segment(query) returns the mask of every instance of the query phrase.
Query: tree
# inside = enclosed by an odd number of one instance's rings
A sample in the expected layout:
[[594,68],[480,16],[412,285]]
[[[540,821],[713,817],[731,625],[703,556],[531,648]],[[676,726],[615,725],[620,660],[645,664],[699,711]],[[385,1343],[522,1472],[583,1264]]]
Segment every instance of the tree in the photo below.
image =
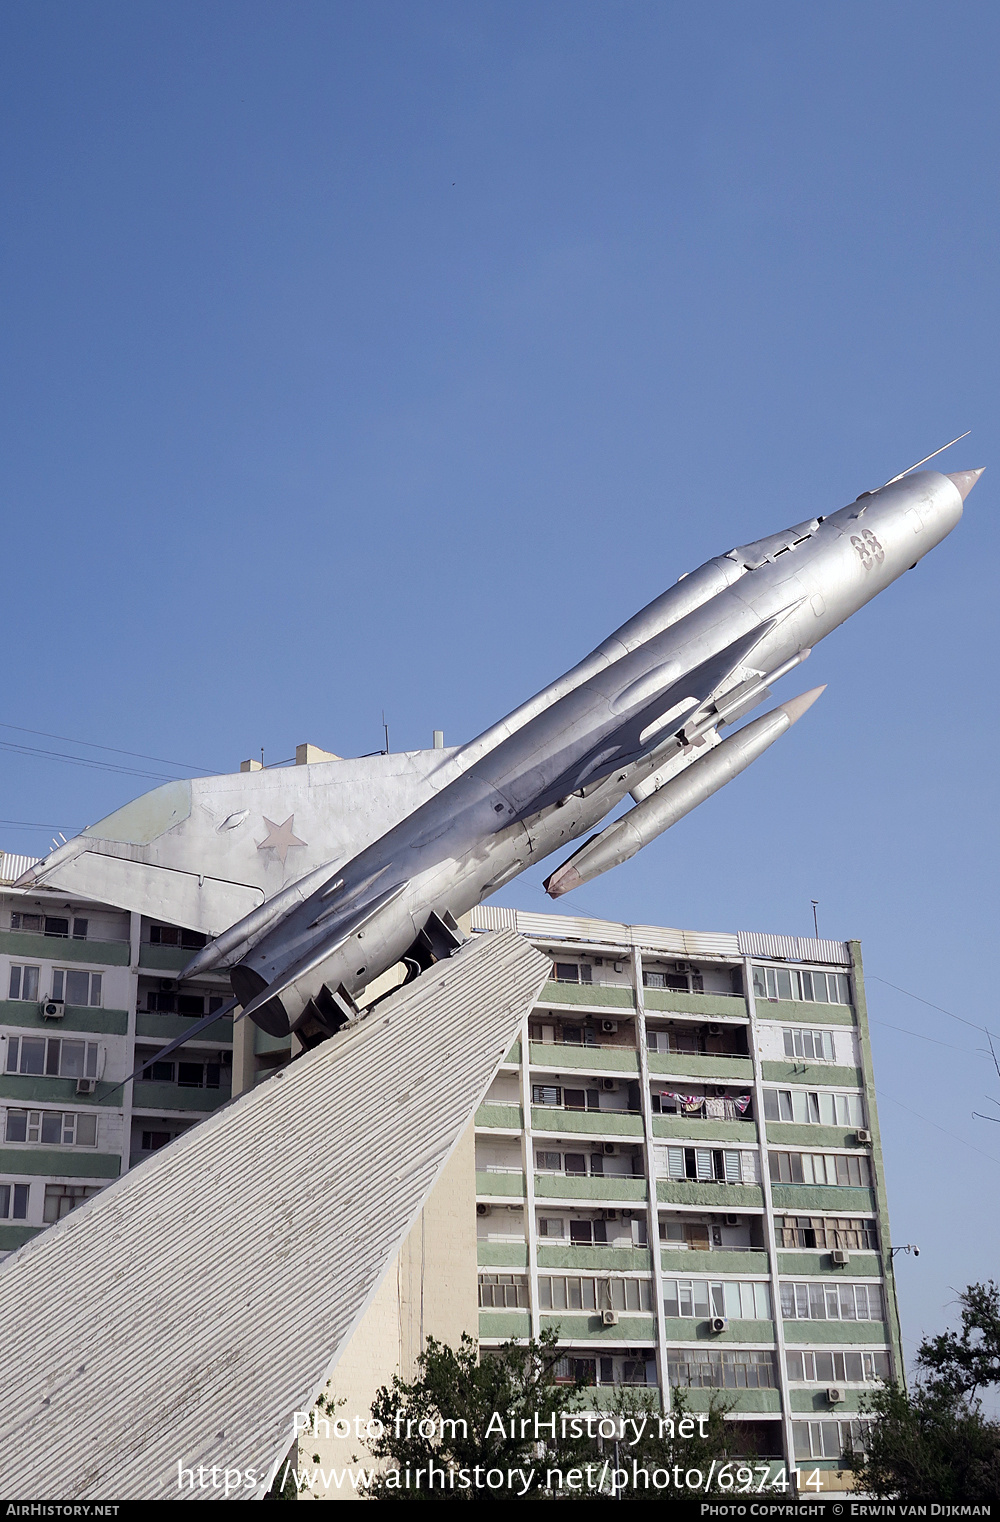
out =
[[970,1285],[960,1296],[962,1331],[947,1332],[921,1342],[916,1361],[920,1373],[912,1391],[889,1384],[868,1397],[866,1408],[875,1418],[866,1439],[866,1452],[851,1458],[858,1489],[878,1499],[893,1499],[905,1502],[991,1502],[1000,1494],[1000,1424],[983,1416],[978,1390],[1000,1384],[1000,1288],[992,1281]]
[[635,1471],[670,1471],[670,1479],[658,1493],[695,1493],[684,1488],[683,1477],[691,1470],[706,1478],[713,1459],[722,1464],[726,1457],[725,1406],[717,1397],[701,1417],[688,1413],[684,1391],[678,1391],[670,1421],[663,1419],[653,1392],[619,1386],[609,1407],[595,1412],[593,1393],[581,1372],[572,1383],[556,1382],[556,1367],[562,1357],[556,1331],[550,1329],[525,1344],[509,1343],[480,1357],[475,1341],[465,1334],[457,1351],[430,1338],[413,1382],[395,1378],[377,1394],[371,1413],[383,1434],[368,1444],[375,1457],[390,1463],[363,1491],[369,1499],[478,1500],[487,1495],[529,1499],[585,1499],[614,1494],[626,1499],[651,1499],[657,1492],[652,1483],[634,1482]]
[[[556,1384],[557,1332],[549,1330],[525,1344],[509,1343],[480,1359],[476,1342],[464,1333],[457,1351],[428,1337],[425,1351],[418,1357],[418,1377],[409,1383],[395,1375],[390,1386],[379,1389],[372,1407],[372,1419],[382,1424],[383,1434],[369,1445],[376,1458],[389,1459],[391,1467],[373,1478],[365,1493],[373,1499],[480,1500],[484,1494],[536,1496],[542,1491],[550,1458],[552,1464],[583,1462],[584,1441],[563,1433],[562,1413],[578,1410],[583,1403],[583,1383]],[[505,1480],[503,1487],[487,1487],[484,1475],[501,1471]],[[432,1465],[447,1478],[429,1485],[427,1477]],[[539,1465],[539,1441],[544,1439],[547,1461]],[[513,1470],[521,1473],[512,1485],[505,1482]]]

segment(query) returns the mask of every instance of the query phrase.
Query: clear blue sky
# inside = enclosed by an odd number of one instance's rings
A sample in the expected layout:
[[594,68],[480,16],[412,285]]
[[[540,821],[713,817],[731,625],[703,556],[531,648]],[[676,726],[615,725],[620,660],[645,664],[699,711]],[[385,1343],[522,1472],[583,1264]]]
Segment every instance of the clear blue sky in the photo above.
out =
[[[558,906],[627,921],[810,933],[816,897],[822,935],[862,937],[869,972],[996,1031],[996,941],[997,181],[1000,15],[995,5],[562,3],[62,3],[16,0],[1,13],[4,723],[224,771],[256,752],[279,762],[305,739],[350,756],[378,748],[384,707],[394,750],[468,738],[573,662],[640,605],[709,556],[853,499],[968,427],[945,468],[989,467],[950,540],[816,652],[780,693],[828,682],[823,701],[751,771],[632,862]],[[897,1265],[908,1347],[943,1323],[953,1290],[999,1269],[1000,1126],[972,1119],[1000,1090],[980,1033],[872,980],[869,987],[894,1239],[923,1249]],[[0,748],[1,812],[5,847],[37,852],[155,783]],[[4,728],[0,740],[100,758],[100,753]],[[503,901],[543,909],[539,873],[508,888]]]

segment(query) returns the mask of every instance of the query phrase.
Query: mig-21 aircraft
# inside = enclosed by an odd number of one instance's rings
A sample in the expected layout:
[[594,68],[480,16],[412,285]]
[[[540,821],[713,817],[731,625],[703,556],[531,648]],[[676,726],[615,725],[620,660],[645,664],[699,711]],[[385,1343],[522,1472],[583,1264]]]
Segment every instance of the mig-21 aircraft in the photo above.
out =
[[630,793],[635,805],[557,864],[544,885],[554,899],[623,861],[738,774],[806,711],[822,687],[787,702],[724,737],[723,732],[768,698],[770,685],[801,663],[822,639],[919,561],[957,525],[979,469],[948,474],[914,468],[839,510],[714,557],[652,601],[570,671],[466,745],[166,783],[87,829],[34,866],[17,884],[84,894],[212,936],[179,977],[226,969],[242,1011],[273,1036],[293,1031],[309,1047],[359,1016],[357,1000],[379,975],[401,963],[409,980],[462,944],[458,919],[529,867],[586,836]]

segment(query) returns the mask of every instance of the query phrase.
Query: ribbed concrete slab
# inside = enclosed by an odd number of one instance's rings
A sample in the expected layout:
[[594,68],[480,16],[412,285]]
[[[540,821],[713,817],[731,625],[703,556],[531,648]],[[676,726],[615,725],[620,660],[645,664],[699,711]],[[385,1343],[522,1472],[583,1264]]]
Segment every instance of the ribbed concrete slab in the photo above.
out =
[[291,1439],[293,1411],[307,1409],[324,1384],[548,975],[550,963],[511,930],[484,935],[383,1003],[365,1020],[202,1122],[0,1265],[0,1465],[5,1495],[22,1499],[222,1499],[221,1487],[178,1490],[178,1468],[254,1471],[255,1483],[238,1488],[233,1498],[259,1497]]

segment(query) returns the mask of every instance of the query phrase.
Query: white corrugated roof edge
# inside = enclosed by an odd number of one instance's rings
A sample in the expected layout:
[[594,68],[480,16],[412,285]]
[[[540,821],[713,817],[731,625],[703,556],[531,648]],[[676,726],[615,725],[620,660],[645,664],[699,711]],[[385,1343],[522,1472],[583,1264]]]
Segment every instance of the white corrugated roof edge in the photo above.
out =
[[548,962],[524,938],[508,930],[478,938],[392,996],[368,1017],[218,1110],[0,1264],[0,1342],[6,1371],[0,1394],[0,1443],[7,1491],[26,1499],[224,1499],[222,1492],[178,1488],[181,1471],[221,1465],[254,1476],[231,1498],[261,1498],[292,1440],[292,1413],[309,1408],[320,1393],[459,1138],[464,1133],[549,971]]

